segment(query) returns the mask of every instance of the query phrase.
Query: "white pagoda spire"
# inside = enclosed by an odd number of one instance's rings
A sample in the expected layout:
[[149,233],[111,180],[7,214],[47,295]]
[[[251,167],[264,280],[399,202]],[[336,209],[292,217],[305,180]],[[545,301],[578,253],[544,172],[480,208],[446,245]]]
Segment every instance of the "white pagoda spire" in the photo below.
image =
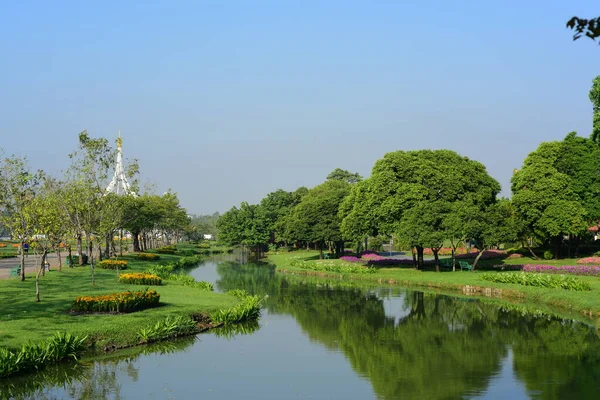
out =
[[107,193],[114,193],[118,195],[136,195],[131,189],[126,177],[123,165],[122,156],[122,141],[119,129],[119,135],[117,141],[117,153],[115,170],[114,175],[106,190]]

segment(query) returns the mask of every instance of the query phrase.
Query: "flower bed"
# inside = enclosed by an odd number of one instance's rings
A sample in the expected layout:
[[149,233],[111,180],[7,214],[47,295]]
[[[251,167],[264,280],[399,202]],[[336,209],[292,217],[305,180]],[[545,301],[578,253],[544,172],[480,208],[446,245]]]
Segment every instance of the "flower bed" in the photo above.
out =
[[172,246],[165,246],[156,250],[157,253],[164,254],[175,254],[176,250],[177,251],[176,247]]
[[596,266],[564,266],[542,265],[523,265],[523,271],[526,272],[549,273],[554,274],[566,274],[575,275],[592,276],[596,276],[600,275],[600,267]]
[[146,261],[155,261],[160,259],[160,255],[156,254],[148,253],[136,253],[135,258],[137,259],[135,260]]
[[72,311],[85,312],[132,312],[156,306],[159,302],[160,296],[155,290],[149,289],[132,292],[130,291],[97,296],[82,296],[76,298],[72,306]]
[[126,260],[106,259],[101,261],[96,265],[100,268],[104,269],[117,270],[115,269],[123,270],[128,268],[128,263]]
[[162,281],[161,277],[155,275],[143,273],[128,273],[126,274],[121,274],[119,277],[119,282],[121,283],[141,285],[161,285]]
[[7,244],[5,243],[0,243],[0,248],[3,248],[7,246]]
[[577,261],[578,264],[600,264],[600,257],[584,257],[586,258],[582,258]]

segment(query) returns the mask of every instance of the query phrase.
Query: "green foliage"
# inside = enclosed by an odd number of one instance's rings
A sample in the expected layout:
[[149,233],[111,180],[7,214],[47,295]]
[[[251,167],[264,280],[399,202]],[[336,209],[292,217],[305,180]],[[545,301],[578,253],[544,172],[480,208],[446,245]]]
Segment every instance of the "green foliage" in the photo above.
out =
[[156,261],[160,259],[160,255],[152,253],[135,253],[135,256],[134,256],[136,260],[145,261]]
[[548,250],[546,250],[543,255],[544,259],[546,260],[550,260],[554,258],[554,254],[550,251]]
[[352,173],[346,170],[344,170],[337,168],[327,176],[327,180],[337,180],[345,182],[349,184],[354,184],[360,182],[364,178],[357,173]]
[[333,261],[327,262],[328,261],[321,262],[309,261],[295,260],[290,263],[291,266],[296,267],[307,270],[321,271],[326,272],[332,272],[345,274],[349,273],[364,274],[373,274],[377,272],[376,268],[371,267],[356,265],[344,265]]
[[258,319],[260,315],[261,307],[259,296],[245,296],[240,299],[240,303],[228,309],[221,309],[210,314],[210,318],[213,323],[221,323],[226,325],[228,324]]
[[494,282],[503,283],[507,283],[546,288],[558,288],[573,291],[586,291],[591,290],[590,285],[578,278],[566,275],[558,275],[537,273],[513,272],[502,272],[490,274],[488,273],[480,275],[482,279]]
[[239,209],[234,207],[222,215],[217,222],[217,226],[220,232],[218,239],[226,245],[232,246],[241,244],[248,246],[256,251],[268,243],[270,239],[269,222],[265,208],[259,205],[251,205],[246,202],[242,202]]
[[148,343],[192,334],[198,331],[196,324],[191,318],[179,316],[180,317],[168,317],[165,319],[157,322],[152,326],[140,329],[138,336],[141,343]]
[[574,41],[577,40],[583,36],[585,36],[593,40],[600,37],[600,17],[595,18],[591,19],[585,19],[577,17],[572,17],[566,24],[567,28],[575,31],[573,38]]
[[39,370],[50,364],[56,363],[66,359],[72,359],[77,360],[77,356],[84,351],[87,337],[77,337],[67,333],[57,332],[47,340],[41,342],[37,344],[29,343],[22,346],[18,351],[14,352],[4,348],[0,348],[0,378],[33,370]]
[[593,107],[593,117],[592,132],[590,137],[592,141],[600,145],[600,75],[594,78],[592,86],[589,93],[589,98],[592,103]]
[[175,264],[166,264],[162,265],[153,265],[148,268],[147,271],[150,274],[156,275],[164,279],[165,279],[170,275],[172,274],[175,269]]
[[97,264],[97,267],[104,269],[115,270],[124,270],[128,268],[128,262],[125,260],[110,259],[106,259],[101,261]]
[[177,252],[177,248],[174,246],[164,246],[156,250],[157,253],[162,254],[174,254]]
[[162,281],[161,277],[152,274],[142,273],[129,273],[127,274],[121,274],[119,277],[119,282],[124,284],[147,285],[151,285],[156,286],[161,285]]

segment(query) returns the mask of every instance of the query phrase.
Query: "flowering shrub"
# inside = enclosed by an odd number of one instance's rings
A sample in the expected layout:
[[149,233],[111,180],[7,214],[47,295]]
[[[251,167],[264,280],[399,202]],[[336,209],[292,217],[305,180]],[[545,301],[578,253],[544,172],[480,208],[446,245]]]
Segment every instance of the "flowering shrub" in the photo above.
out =
[[361,258],[364,260],[372,261],[375,260],[381,260],[385,258],[375,253],[370,253],[363,255]]
[[160,296],[155,290],[147,289],[146,290],[133,292],[130,291],[97,296],[82,296],[76,298],[72,306],[72,311],[87,312],[132,312],[152,307],[158,305]]
[[137,260],[144,261],[155,261],[160,259],[160,257],[158,254],[146,253],[136,253],[135,257]]
[[303,269],[308,269],[317,271],[321,271],[341,273],[362,273],[366,274],[375,273],[376,269],[364,266],[347,266],[338,264],[331,262],[320,263],[309,261],[304,261],[294,260],[290,265],[299,267]]
[[578,278],[566,275],[536,274],[528,274],[524,272],[519,273],[509,272],[500,272],[498,273],[489,273],[481,275],[482,279],[494,282],[505,283],[512,283],[527,286],[550,288],[559,288],[572,291],[584,291],[591,290],[590,286],[587,282],[583,282]]
[[533,272],[544,273],[561,274],[580,275],[591,276],[596,276],[600,275],[600,267],[596,266],[564,266],[542,265],[523,265],[523,272]]
[[3,248],[7,246],[5,243],[0,243],[0,248]]
[[119,282],[128,284],[149,285],[161,285],[162,281],[161,277],[155,275],[143,273],[128,273],[126,274],[121,274],[119,277]]
[[121,269],[119,270],[127,269],[128,265],[128,263],[126,260],[106,259],[101,261],[96,265],[99,267],[103,269],[108,269],[112,270]]
[[359,258],[354,256],[343,256],[338,259],[348,262],[350,262],[359,263],[363,261]]
[[586,258],[582,258],[577,261],[578,264],[600,264],[600,257],[584,257]]
[[12,247],[15,248],[19,248],[20,246],[20,244],[13,244]]

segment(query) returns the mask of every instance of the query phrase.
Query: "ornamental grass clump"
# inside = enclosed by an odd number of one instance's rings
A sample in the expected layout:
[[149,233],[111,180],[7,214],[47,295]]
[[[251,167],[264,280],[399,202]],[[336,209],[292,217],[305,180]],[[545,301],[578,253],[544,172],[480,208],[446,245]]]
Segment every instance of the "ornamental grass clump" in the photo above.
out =
[[72,311],[81,312],[133,312],[159,305],[160,294],[152,289],[144,289],[146,290],[132,292],[130,291],[105,295],[93,296],[82,296],[76,298],[72,306]]
[[600,276],[600,267],[596,266],[565,266],[543,265],[533,265],[527,265],[523,266],[523,271],[526,272],[547,273],[556,274],[567,274],[571,275],[592,276]]
[[199,331],[196,324],[190,317],[168,317],[164,320],[156,322],[155,325],[140,329],[138,336],[140,343],[147,343],[193,334]]
[[0,379],[8,376],[35,370],[39,370],[49,364],[56,363],[65,359],[72,359],[76,360],[78,355],[85,350],[85,342],[87,337],[82,338],[66,333],[57,332],[47,340],[41,342],[37,344],[30,343],[22,345],[20,349],[14,352],[4,348],[0,348]]
[[136,253],[135,255],[135,259],[141,261],[156,261],[160,259],[160,255],[151,253]]
[[299,267],[299,268],[317,271],[343,273],[371,274],[376,272],[375,268],[359,265],[354,266],[350,265],[342,265],[338,264],[333,261],[327,262],[322,262],[318,263],[313,261],[307,261],[293,260],[290,265]]
[[164,246],[156,250],[157,253],[164,254],[175,254],[177,250],[178,249],[174,246]]
[[228,309],[221,309],[210,314],[210,318],[213,323],[221,323],[226,325],[232,323],[250,320],[255,320],[259,318],[261,309],[260,300],[258,296],[245,296],[240,299],[240,303]]
[[591,290],[590,285],[586,282],[581,281],[579,278],[565,275],[556,275],[537,273],[534,274],[523,272],[518,273],[504,272],[489,274],[482,274],[481,278],[488,281],[502,283],[521,284],[519,285],[549,288],[558,288],[573,291],[584,291]]
[[600,265],[600,257],[595,256],[593,257],[588,257],[582,258],[577,261],[578,264],[593,264]]
[[106,259],[101,261],[97,264],[97,267],[104,269],[115,270],[123,270],[128,268],[128,262],[125,260],[110,259]]
[[119,275],[119,283],[142,285],[161,285],[162,281],[161,277],[155,275],[144,273],[128,273]]

